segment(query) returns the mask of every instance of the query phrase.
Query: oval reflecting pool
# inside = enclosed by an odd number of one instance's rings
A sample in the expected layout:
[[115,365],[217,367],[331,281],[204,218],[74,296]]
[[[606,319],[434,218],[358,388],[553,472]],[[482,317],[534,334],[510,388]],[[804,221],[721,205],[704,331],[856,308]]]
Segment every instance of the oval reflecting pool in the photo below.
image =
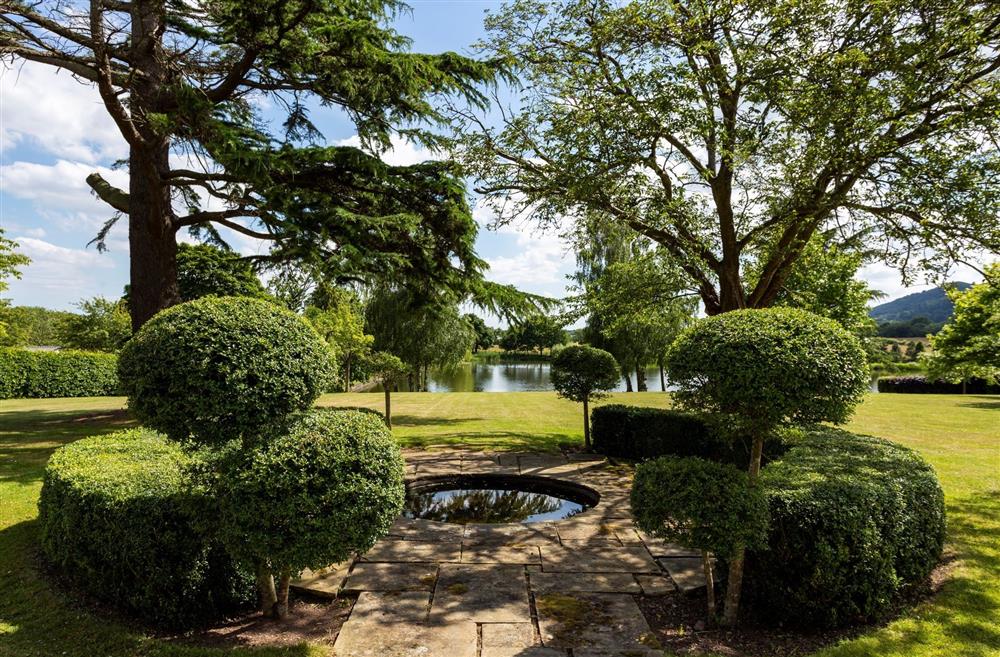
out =
[[496,475],[449,475],[419,479],[408,482],[404,517],[459,524],[482,523],[490,524],[509,523],[526,523],[561,520],[575,515],[596,505],[601,497],[596,491],[578,484],[544,477]]

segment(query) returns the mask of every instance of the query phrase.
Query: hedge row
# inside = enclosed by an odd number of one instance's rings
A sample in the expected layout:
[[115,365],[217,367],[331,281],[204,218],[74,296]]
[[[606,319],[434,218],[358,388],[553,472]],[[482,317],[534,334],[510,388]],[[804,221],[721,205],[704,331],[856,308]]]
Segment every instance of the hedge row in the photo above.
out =
[[940,559],[945,533],[944,496],[932,467],[915,452],[886,440],[825,428],[808,433],[777,461],[762,469],[762,482],[769,498],[770,526],[766,550],[748,553],[747,570],[755,608],[779,621],[809,625],[837,626],[883,618],[907,591],[922,585]]
[[31,351],[15,348],[2,348],[0,352],[0,398],[39,398],[104,396],[117,394],[119,387],[117,372],[117,356],[107,353],[76,351]]
[[878,391],[882,393],[953,394],[1000,394],[1000,384],[992,384],[982,379],[975,378],[967,381],[963,389],[963,384],[929,379],[924,376],[899,376],[897,377],[883,377],[878,379],[877,384]]
[[81,440],[56,450],[46,469],[39,505],[42,551],[57,572],[88,594],[160,626],[183,627],[208,621],[254,599],[253,578],[240,572],[206,529],[210,501],[187,485],[186,469],[193,464],[192,458],[175,443],[148,429],[136,429]]
[[[596,452],[613,457],[639,461],[663,456],[696,457],[731,463],[743,467],[749,462],[749,446],[739,441],[726,441],[715,437],[711,429],[703,418],[696,414],[674,410],[612,404],[595,408],[592,413],[592,429],[593,447]],[[776,443],[766,446],[766,456],[772,457],[784,450]]]

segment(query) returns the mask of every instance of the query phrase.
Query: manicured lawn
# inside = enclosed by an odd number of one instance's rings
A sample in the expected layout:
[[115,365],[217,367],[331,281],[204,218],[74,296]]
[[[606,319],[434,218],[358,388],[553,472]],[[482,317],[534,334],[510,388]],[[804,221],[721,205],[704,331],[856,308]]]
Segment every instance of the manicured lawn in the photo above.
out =
[[[958,556],[957,566],[939,596],[883,629],[823,651],[821,657],[892,656],[905,657],[1000,656],[1000,396],[870,395],[848,428],[894,440],[918,449],[937,469],[946,492],[949,516],[949,549]],[[74,604],[36,572],[36,504],[44,465],[53,448],[84,436],[105,433],[130,424],[121,398],[0,401],[0,656],[167,656],[192,657],[226,654],[281,655],[326,655],[324,647],[304,646],[277,650],[233,651],[197,648],[164,642]],[[401,393],[393,396],[395,433],[405,446],[459,445],[477,449],[554,450],[562,443],[582,441],[582,409],[549,393]],[[324,396],[320,404],[381,407],[381,394],[340,394]],[[648,405],[667,405],[668,399],[664,394],[618,394],[612,401]]]

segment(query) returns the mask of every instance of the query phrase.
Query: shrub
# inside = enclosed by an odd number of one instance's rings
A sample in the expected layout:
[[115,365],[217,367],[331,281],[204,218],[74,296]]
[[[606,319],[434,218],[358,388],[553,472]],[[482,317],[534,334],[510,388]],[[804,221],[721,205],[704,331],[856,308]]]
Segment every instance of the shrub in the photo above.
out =
[[218,543],[197,528],[203,525],[198,517],[207,511],[207,501],[191,490],[184,473],[191,460],[178,445],[147,429],[132,429],[105,436],[84,439],[56,450],[47,466],[39,504],[42,552],[54,568],[86,593],[156,624],[180,627],[207,620],[252,599],[252,580],[235,568]]
[[767,501],[759,485],[752,483],[747,473],[732,465],[695,458],[663,457],[642,463],[637,467],[631,494],[631,508],[637,525],[645,532],[683,546],[702,551],[707,585],[709,616],[715,616],[715,603],[710,553],[729,558],[744,548],[763,547],[767,532],[768,512]]
[[753,432],[787,424],[827,421],[842,422],[847,420],[870,385],[864,349],[859,340],[834,321],[798,309],[772,308],[729,312],[701,320],[682,333],[671,347],[666,363],[670,380],[679,388],[673,397],[683,406],[718,415],[721,422],[741,430]]
[[117,358],[114,354],[74,351],[31,351],[14,348],[2,348],[0,352],[0,398],[36,398],[104,396],[117,394],[119,387],[117,373]]
[[217,490],[223,539],[229,551],[241,562],[255,569],[265,587],[273,574],[281,578],[274,603],[278,604],[277,615],[282,616],[287,605],[287,580],[304,569],[325,567],[368,549],[386,533],[403,508],[404,494],[404,462],[388,428],[374,413],[321,410],[312,410],[294,418],[287,432],[266,442],[259,449],[240,454],[221,474]]
[[992,384],[982,379],[971,379],[964,384],[930,379],[924,376],[901,376],[897,377],[882,377],[878,379],[877,386],[880,393],[950,394],[1000,394],[1000,384]]
[[[591,414],[594,451],[608,456],[632,460],[643,460],[664,456],[697,457],[746,467],[749,461],[749,447],[742,441],[719,438],[703,417],[697,414],[675,410],[633,406],[617,404],[596,407]],[[774,456],[784,450],[781,440],[770,440],[766,446],[766,456]]]
[[289,311],[262,300],[245,297],[207,297],[166,309],[147,322],[122,350],[119,365],[122,386],[129,399],[130,408],[143,423],[181,441],[192,437],[199,443],[219,443],[246,436],[255,436],[283,422],[289,413],[309,407],[326,386],[330,373],[330,361],[325,343],[306,322]]
[[[773,437],[783,428],[810,422],[844,422],[868,388],[869,377],[864,348],[858,339],[835,321],[802,310],[786,308],[728,312],[701,320],[681,333],[668,352],[666,362],[670,378],[678,387],[674,397],[683,407],[709,414],[717,430],[728,435],[750,437],[752,445],[748,471],[752,480],[758,476],[766,440]],[[732,626],[737,621],[744,555],[737,553],[730,562],[724,623]]]
[[551,379],[553,386],[560,397],[583,403],[585,448],[590,449],[589,401],[605,396],[604,391],[614,388],[618,381],[618,364],[609,352],[584,345],[573,345],[561,350],[552,362]]
[[915,452],[888,441],[824,427],[811,432],[781,458],[764,469],[761,477],[769,502],[771,525],[766,550],[750,552],[747,566],[754,598],[761,613],[799,624],[834,626],[878,619],[890,611],[903,594],[921,585],[940,559],[945,533],[944,497],[932,467]]

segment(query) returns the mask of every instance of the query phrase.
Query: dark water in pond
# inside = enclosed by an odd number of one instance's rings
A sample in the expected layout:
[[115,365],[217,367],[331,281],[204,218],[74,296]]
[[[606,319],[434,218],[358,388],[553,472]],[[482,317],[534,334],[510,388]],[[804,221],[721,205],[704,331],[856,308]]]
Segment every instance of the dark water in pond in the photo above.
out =
[[[430,392],[504,392],[549,391],[553,390],[550,378],[551,364],[542,362],[508,362],[506,363],[463,363],[450,368],[430,370],[428,374],[428,387]],[[646,380],[649,391],[661,391],[661,386],[658,367],[646,368]],[[626,389],[624,379],[620,379],[614,391],[623,393]],[[398,388],[402,391],[406,391],[407,387],[404,380]],[[630,379],[635,390],[635,374],[631,373]],[[372,391],[382,391],[381,387],[375,387]],[[872,391],[877,391],[873,379]],[[673,389],[668,380],[667,390]]]
[[479,523],[526,523],[561,520],[573,516],[588,508],[585,504],[548,494],[509,489],[491,489],[449,488],[442,490],[424,490],[408,493],[404,513],[404,517],[460,524]]

